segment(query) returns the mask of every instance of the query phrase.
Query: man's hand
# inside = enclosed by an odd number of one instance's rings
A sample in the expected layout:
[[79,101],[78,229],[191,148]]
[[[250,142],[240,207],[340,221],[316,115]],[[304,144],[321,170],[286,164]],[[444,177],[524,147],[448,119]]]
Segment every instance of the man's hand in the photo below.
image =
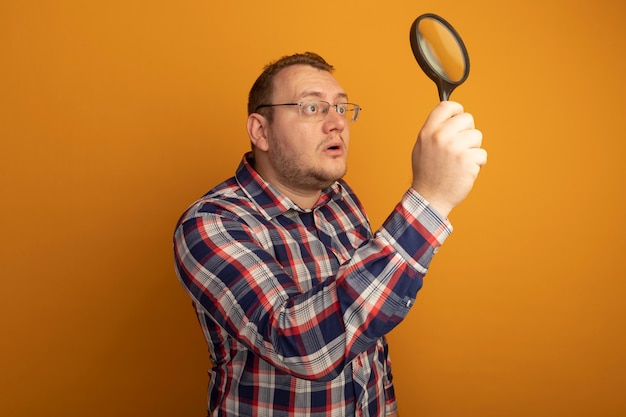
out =
[[487,152],[481,148],[482,140],[482,133],[475,128],[473,116],[465,112],[462,106],[457,102],[443,101],[430,114],[420,132],[412,153],[413,173],[413,182],[412,187],[419,193],[445,218],[453,208],[465,199],[473,186],[481,167],[487,163]]

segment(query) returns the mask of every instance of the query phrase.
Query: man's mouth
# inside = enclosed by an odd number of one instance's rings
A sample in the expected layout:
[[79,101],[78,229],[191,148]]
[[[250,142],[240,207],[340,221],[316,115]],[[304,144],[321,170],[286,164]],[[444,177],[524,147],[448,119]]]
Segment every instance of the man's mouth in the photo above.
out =
[[337,152],[342,151],[344,150],[344,146],[343,142],[339,139],[334,139],[329,143],[325,146],[324,150],[326,151]]

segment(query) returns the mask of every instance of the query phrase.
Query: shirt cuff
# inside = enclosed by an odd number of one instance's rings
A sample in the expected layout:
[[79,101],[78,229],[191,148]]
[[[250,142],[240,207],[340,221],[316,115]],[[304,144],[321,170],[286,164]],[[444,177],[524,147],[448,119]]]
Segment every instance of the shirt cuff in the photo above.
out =
[[379,235],[386,239],[402,257],[421,273],[425,274],[433,256],[453,230],[451,223],[430,206],[427,200],[411,188],[405,193],[393,212],[385,222],[379,231]]
[[[443,216],[434,208],[430,204],[424,197],[412,188],[409,188],[403,197],[400,204],[407,208],[411,212],[419,213],[417,217],[423,224],[430,226],[429,230],[440,238],[439,247],[452,232],[453,228],[448,219]],[[444,230],[440,230],[440,226],[444,226]]]

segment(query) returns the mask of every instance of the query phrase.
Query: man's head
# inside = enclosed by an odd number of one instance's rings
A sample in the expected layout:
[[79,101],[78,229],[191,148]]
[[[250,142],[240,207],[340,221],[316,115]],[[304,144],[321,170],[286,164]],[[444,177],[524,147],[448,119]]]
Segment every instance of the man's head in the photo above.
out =
[[358,113],[359,107],[348,102],[347,95],[332,74],[333,67],[316,54],[306,53],[284,57],[266,67],[263,73],[255,83],[250,94],[247,128],[255,158],[255,169],[264,179],[303,207],[313,204],[320,191],[345,175],[350,132],[349,124]]

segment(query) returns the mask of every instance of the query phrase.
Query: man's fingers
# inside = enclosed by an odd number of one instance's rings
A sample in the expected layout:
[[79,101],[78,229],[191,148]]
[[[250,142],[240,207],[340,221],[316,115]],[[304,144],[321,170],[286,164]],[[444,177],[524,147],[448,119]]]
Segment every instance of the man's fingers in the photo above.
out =
[[477,149],[470,149],[469,153],[470,152],[474,161],[479,167],[483,167],[487,162],[488,158],[488,154],[485,149],[479,148],[475,148]]
[[481,131],[477,129],[469,129],[458,132],[453,139],[453,146],[461,148],[480,148],[482,145],[482,140],[483,136]]
[[439,137],[446,138],[444,137],[452,138],[467,131],[475,130],[475,125],[473,116],[469,113],[460,113],[453,116],[441,123],[438,130],[437,134]]
[[464,113],[463,107],[460,103],[449,101],[445,101],[439,103],[433,110],[429,115],[426,121],[424,126],[432,126],[434,127],[439,126],[453,117]]

